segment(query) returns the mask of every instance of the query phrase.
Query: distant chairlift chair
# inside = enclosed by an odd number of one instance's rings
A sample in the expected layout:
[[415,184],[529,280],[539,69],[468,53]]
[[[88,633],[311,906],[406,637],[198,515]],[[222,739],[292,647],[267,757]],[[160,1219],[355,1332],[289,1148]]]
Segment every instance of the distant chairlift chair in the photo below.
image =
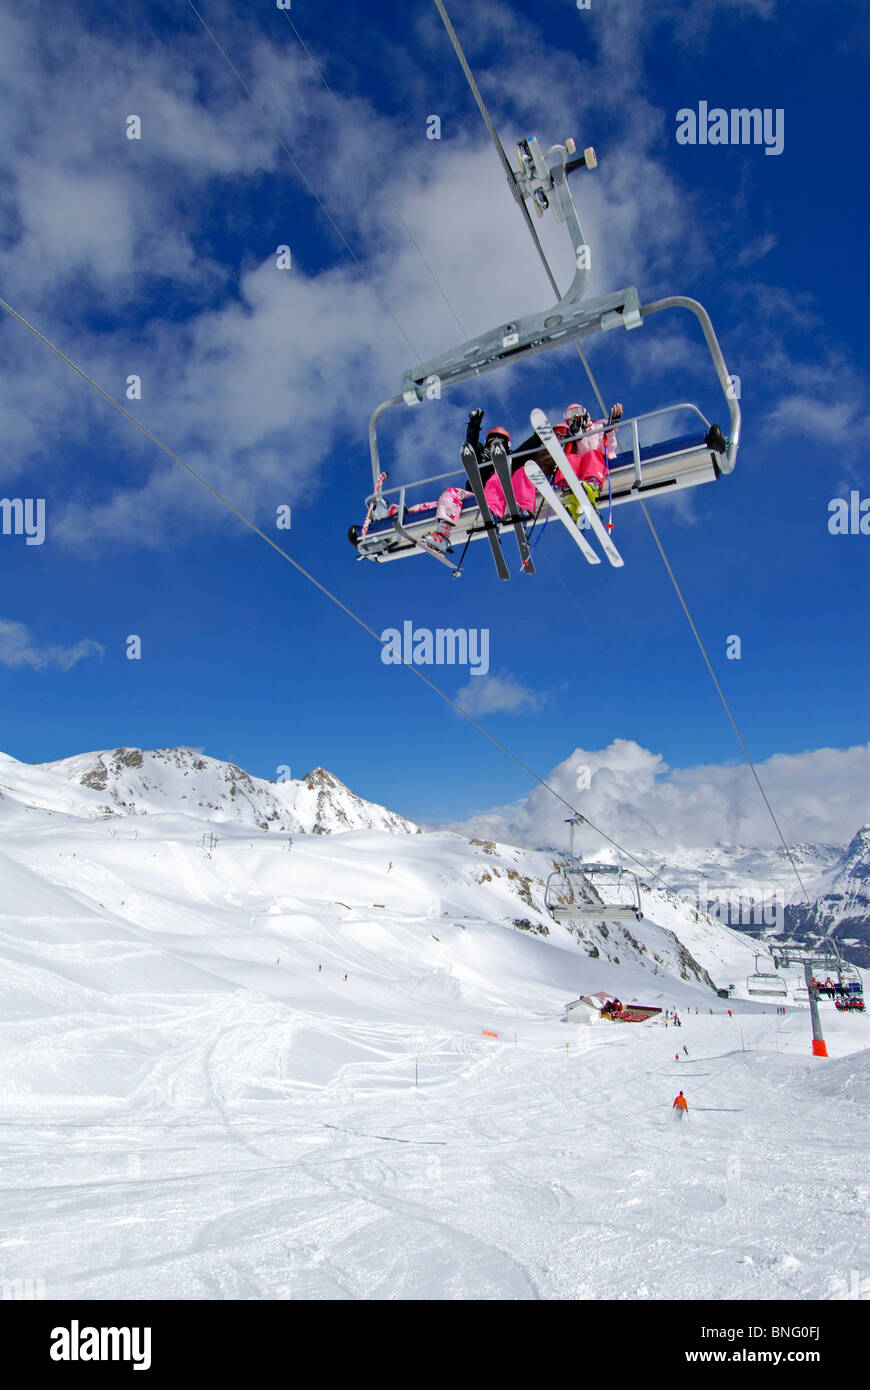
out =
[[763,966],[773,964],[770,957],[762,955],[756,955],[755,960],[756,972],[747,978],[747,992],[751,995],[786,998],[788,994],[787,982],[779,975],[765,970]]
[[[545,908],[554,921],[580,918],[604,920],[642,920],[643,915],[640,888],[637,876],[619,866],[596,863],[582,864],[564,864],[550,874],[546,883]],[[574,889],[571,876],[578,876],[601,897],[600,903],[577,902],[574,897]]]

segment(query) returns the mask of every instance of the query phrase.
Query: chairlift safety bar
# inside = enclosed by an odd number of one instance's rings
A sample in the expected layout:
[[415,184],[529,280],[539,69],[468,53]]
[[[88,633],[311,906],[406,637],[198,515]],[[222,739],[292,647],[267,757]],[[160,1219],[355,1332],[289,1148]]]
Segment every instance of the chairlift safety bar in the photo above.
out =
[[[433,359],[406,375],[406,381],[411,380],[414,387],[407,386],[404,392],[380,403],[373,412],[369,424],[369,440],[374,488],[381,470],[377,429],[380,417],[388,409],[401,404],[418,404],[425,398],[427,377],[438,375],[440,388],[451,385],[520,357],[549,349],[570,340],[617,325],[604,321],[606,314],[594,324],[585,323],[562,331],[557,337],[552,333],[545,342],[532,342],[494,360],[477,360],[470,365],[458,366],[449,375],[431,370],[440,359]],[[689,297],[671,296],[640,307],[638,324],[647,316],[671,308],[683,308],[693,313],[700,323],[729,410],[729,433],[720,468],[721,473],[730,473],[734,468],[740,439],[741,417],[740,408],[724,358],[709,316],[701,304]],[[621,421],[608,429],[616,430],[632,425],[636,431],[636,423],[678,408],[670,406]],[[640,470],[639,443],[633,430],[632,446],[636,470]],[[619,296],[607,296],[608,301],[625,301],[625,291]],[[706,425],[706,419],[697,406],[689,405]],[[450,474],[422,480],[423,483],[437,481]],[[602,302],[596,300],[585,306],[589,310]],[[503,328],[517,325],[506,325],[494,332],[503,333]],[[613,313],[614,321],[621,315]]]
[[[710,428],[710,423],[699,408],[693,402],[679,402],[627,418],[606,427],[606,434],[618,434],[622,430],[631,430],[631,446],[637,484],[643,483],[644,464],[640,456],[640,448],[656,448],[655,444],[641,446],[638,425],[649,420],[681,412],[692,412],[706,429]],[[465,475],[460,468],[389,488],[380,488],[379,496],[384,497],[402,494],[400,505],[404,506],[404,493],[408,487],[418,488],[445,483]],[[519,450],[510,454],[511,461],[523,459],[535,451]],[[366,506],[373,500],[373,494],[366,497]],[[666,445],[667,440],[659,442]]]

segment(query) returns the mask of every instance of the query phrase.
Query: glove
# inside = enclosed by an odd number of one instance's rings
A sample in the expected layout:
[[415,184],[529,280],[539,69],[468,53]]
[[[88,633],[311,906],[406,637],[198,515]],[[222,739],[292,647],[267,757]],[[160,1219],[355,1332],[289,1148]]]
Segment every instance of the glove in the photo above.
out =
[[485,413],[484,409],[480,408],[471,412],[469,416],[469,425],[477,424],[479,426],[483,418]]
[[623,415],[623,407],[621,403],[616,403],[611,407],[609,423],[614,423],[620,420]]

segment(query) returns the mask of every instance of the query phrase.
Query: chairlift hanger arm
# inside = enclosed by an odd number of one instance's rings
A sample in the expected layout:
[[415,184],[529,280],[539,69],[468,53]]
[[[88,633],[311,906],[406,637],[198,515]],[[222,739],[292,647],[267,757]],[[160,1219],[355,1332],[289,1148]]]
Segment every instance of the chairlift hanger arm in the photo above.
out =
[[639,309],[642,318],[668,308],[686,308],[696,316],[701,326],[721,386],[729,409],[729,433],[724,463],[720,466],[722,473],[730,473],[734,468],[740,438],[741,420],[740,408],[718,339],[707,311],[697,300],[683,296],[670,296],[643,306]]
[[[583,297],[590,272],[590,265],[586,241],[566,176],[572,169],[597,167],[597,158],[592,147],[587,148],[581,157],[569,162],[569,156],[574,154],[576,147],[573,139],[568,139],[564,145],[556,144],[543,153],[535,136],[521,141],[517,147],[517,157],[520,173],[512,175],[514,184],[523,200],[532,199],[535,211],[540,217],[551,205],[556,220],[567,225],[575,256],[576,268],[571,287],[561,299],[570,302]],[[550,202],[554,194],[556,202]]]

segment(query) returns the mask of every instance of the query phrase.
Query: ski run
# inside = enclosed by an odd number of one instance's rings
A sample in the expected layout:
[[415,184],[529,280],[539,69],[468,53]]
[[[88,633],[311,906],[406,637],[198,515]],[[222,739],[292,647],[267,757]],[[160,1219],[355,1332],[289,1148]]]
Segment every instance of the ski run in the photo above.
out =
[[[554,855],[429,831],[358,798],[327,772],[277,786],[184,750],[118,750],[34,768],[0,758],[3,1222],[0,1280],[41,1277],[47,1299],[846,1299],[866,1275],[868,1023],[821,1004],[830,1059],[812,1058],[807,1006],[745,997],[756,945],[658,887],[646,894],[644,921],[554,923],[543,910],[543,886]],[[565,1004],[596,992],[677,1012],[683,1025],[561,1022]],[[688,1119],[674,1124],[671,1103],[681,1088],[688,1099]],[[737,983],[734,999],[720,1000],[709,984]]]

